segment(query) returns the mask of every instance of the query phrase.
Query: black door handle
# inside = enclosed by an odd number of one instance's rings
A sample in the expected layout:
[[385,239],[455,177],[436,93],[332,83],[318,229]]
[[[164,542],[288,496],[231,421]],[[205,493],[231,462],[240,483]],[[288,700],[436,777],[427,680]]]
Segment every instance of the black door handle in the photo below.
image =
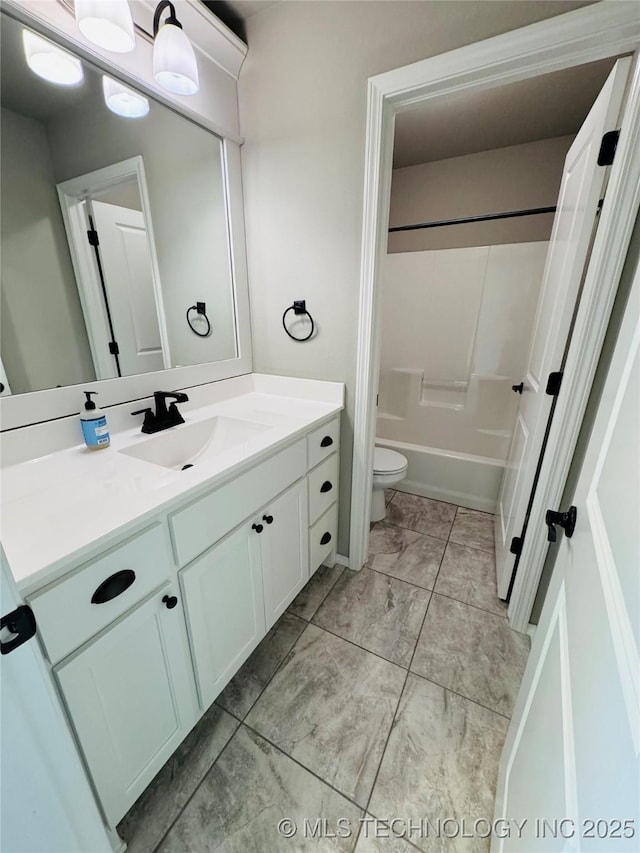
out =
[[575,506],[571,506],[567,512],[559,512],[550,510],[546,511],[545,522],[548,528],[548,542],[557,542],[557,535],[556,524],[564,529],[567,538],[571,538],[574,532],[577,519],[577,510]]
[[329,481],[325,481],[320,488],[320,493],[325,493],[329,492],[332,488],[332,483]]
[[35,617],[31,609],[28,605],[20,605],[17,609],[7,614],[0,619],[0,629],[6,627],[15,636],[6,641],[0,641],[0,653],[4,655],[9,653],[33,637],[36,632],[36,622]]
[[166,604],[167,609],[172,609],[176,607],[178,600],[176,596],[163,595],[162,602]]
[[106,603],[126,591],[132,585],[136,577],[134,570],[126,569],[115,573],[102,582],[92,595],[91,603],[96,604]]
[[325,532],[322,536],[320,540],[320,544],[323,545],[328,544],[331,540],[331,535],[329,532]]
[[324,436],[319,445],[323,448],[331,446],[333,444],[333,440],[330,436],[326,435],[328,436]]
[[512,390],[517,393],[522,394],[524,389],[524,382],[521,382],[517,385],[512,385]]
[[263,515],[262,519],[266,522],[267,526],[268,525],[272,524],[274,519],[272,515]]
[[258,523],[254,524],[256,523],[252,524],[252,529],[256,531],[259,535],[263,530],[263,525]]

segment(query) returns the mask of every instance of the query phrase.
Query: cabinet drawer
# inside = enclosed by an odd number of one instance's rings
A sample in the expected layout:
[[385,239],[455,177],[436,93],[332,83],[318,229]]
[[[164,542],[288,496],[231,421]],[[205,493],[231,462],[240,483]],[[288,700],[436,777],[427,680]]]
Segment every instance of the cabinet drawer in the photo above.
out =
[[[29,602],[35,615],[40,634],[52,663],[59,661],[134,605],[169,577],[171,564],[168,538],[161,524],[156,525],[117,546],[105,554],[79,568],[71,577],[65,578],[31,598]],[[100,603],[92,603],[92,598],[103,599]]]
[[338,489],[338,455],[334,453],[311,472],[308,474],[309,523],[313,524],[337,499]]
[[337,526],[337,504],[334,504],[311,528],[309,532],[310,564],[310,574],[313,574],[328,556],[336,548]]
[[306,447],[303,439],[295,444],[194,502],[169,518],[176,558],[180,566],[185,566],[287,487],[306,473]]
[[326,457],[338,450],[339,442],[340,419],[337,417],[331,421],[309,434],[307,438],[308,458],[308,469],[313,468]]

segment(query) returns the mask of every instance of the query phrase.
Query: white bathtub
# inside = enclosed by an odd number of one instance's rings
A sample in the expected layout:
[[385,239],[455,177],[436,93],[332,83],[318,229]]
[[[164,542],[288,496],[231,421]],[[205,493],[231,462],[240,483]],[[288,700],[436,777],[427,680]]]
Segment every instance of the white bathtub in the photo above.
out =
[[377,438],[375,445],[395,450],[406,456],[408,463],[407,477],[397,486],[399,490],[494,514],[505,463],[498,459],[461,453],[385,439]]

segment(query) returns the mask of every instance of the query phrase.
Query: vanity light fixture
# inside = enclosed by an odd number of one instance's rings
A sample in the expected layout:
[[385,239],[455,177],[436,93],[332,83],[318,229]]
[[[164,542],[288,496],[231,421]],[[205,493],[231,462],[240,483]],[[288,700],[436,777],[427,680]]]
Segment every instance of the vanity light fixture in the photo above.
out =
[[[156,82],[171,93],[182,95],[192,95],[199,91],[198,71],[195,54],[191,44],[176,16],[175,8],[171,0],[161,0],[155,11],[153,26],[154,39],[153,58],[153,72]],[[162,14],[168,8],[169,14],[161,26],[160,19]]]
[[149,112],[149,102],[147,98],[135,91],[110,77],[104,75],[102,79],[104,99],[107,106],[113,113],[126,118],[138,118],[146,116]]
[[75,15],[77,24],[82,34],[92,43],[108,51],[118,53],[124,53],[132,51],[135,46],[134,26],[128,0],[75,0]]
[[23,32],[23,44],[26,60],[29,67],[34,73],[51,83],[67,86],[74,86],[80,84],[84,77],[81,61],[66,51],[63,50],[53,43],[26,29]]

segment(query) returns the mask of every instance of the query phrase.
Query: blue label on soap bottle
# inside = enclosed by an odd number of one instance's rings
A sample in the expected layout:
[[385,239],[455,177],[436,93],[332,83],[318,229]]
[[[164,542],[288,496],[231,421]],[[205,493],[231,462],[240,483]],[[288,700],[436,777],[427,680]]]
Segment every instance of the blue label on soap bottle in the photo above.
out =
[[106,417],[104,417],[89,421],[82,420],[81,423],[83,435],[86,445],[90,447],[102,446],[109,443],[110,439],[107,426]]

